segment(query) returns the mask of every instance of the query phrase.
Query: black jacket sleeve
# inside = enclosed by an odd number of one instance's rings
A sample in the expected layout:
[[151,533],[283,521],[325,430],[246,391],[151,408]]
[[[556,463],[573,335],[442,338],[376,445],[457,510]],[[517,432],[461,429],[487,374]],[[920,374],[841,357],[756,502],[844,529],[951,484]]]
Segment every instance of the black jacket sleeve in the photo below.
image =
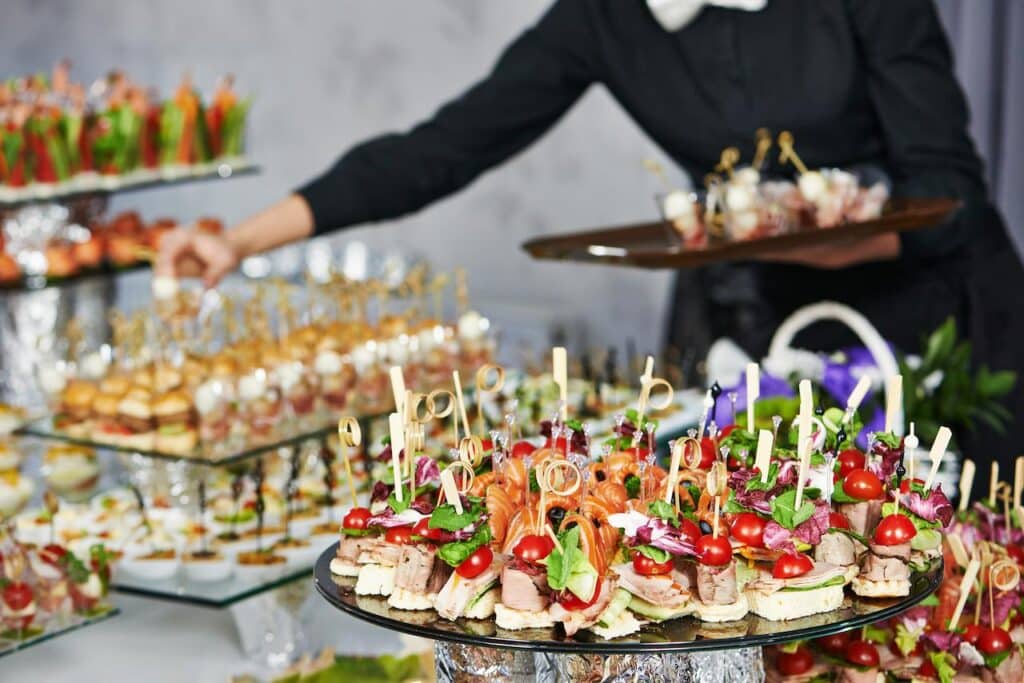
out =
[[456,99],[446,104],[430,119],[401,134],[388,134],[362,143],[349,150],[328,172],[298,190],[312,209],[317,233],[362,223],[393,218],[413,212],[468,185],[482,173],[524,149],[549,129],[578,99],[596,77],[596,61],[588,24],[585,0],[558,0],[536,25],[524,32],[504,51],[491,73]]
[[968,240],[973,222],[967,218],[988,202],[981,161],[968,134],[968,111],[965,96],[955,78],[950,47],[932,0],[849,0],[850,13],[868,74],[869,93],[876,112],[886,146],[889,170],[892,175],[894,196],[919,197],[940,196],[962,198],[966,208],[958,220],[938,228],[901,234],[903,247],[910,258],[934,258],[959,248]]

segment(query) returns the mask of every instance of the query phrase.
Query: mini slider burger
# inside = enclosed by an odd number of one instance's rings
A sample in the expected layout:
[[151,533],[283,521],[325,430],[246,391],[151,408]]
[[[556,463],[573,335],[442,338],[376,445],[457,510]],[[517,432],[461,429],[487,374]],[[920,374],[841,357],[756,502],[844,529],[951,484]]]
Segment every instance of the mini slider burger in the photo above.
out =
[[78,379],[67,383],[61,394],[59,412],[55,419],[55,427],[75,437],[85,437],[91,433],[92,425],[92,403],[97,391],[96,385]]
[[128,448],[133,448],[141,450],[152,450],[155,441],[151,394],[148,390],[136,387],[129,391],[125,397],[118,403],[118,420],[127,432],[119,440],[119,445]]
[[185,391],[177,389],[169,391],[158,398],[153,404],[152,411],[157,427],[155,446],[156,450],[169,453],[182,454],[190,453],[196,446],[197,440],[195,412],[190,398]]

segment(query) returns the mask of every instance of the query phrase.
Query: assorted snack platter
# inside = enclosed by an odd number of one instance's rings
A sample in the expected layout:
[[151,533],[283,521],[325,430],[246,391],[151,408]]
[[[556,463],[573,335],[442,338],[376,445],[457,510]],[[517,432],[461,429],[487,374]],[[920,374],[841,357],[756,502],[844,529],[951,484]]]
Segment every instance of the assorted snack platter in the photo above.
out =
[[57,63],[51,76],[36,74],[3,82],[0,91],[0,202],[13,203],[51,198],[94,190],[109,191],[136,183],[221,172],[243,163],[245,124],[250,102],[237,97],[232,76],[223,77],[206,103],[186,75],[172,97],[162,101],[152,89],[137,83],[118,69],[87,87],[71,80],[69,61]]
[[[657,424],[648,418],[649,409],[671,403],[670,383],[653,376],[653,359],[647,361],[636,408],[620,418],[598,454],[590,429],[566,418],[565,406],[551,419],[543,444],[523,440],[514,415],[485,439],[474,433],[459,390],[440,412],[435,399],[408,393],[390,417],[390,440],[381,456],[392,467],[373,484],[370,508],[352,508],[342,521],[342,538],[327,569],[332,575],[356,580],[341,590],[318,568],[318,588],[327,598],[356,612],[355,599],[381,597],[390,609],[411,612],[400,621],[448,621],[511,632],[538,630],[591,641],[643,638],[649,626],[684,618],[713,630],[757,617],[757,623],[815,619],[832,624],[834,610],[877,600],[905,600],[934,581],[941,558],[941,534],[952,518],[950,502],[933,480],[951,434],[944,428],[931,449],[933,467],[927,479],[917,480],[903,465],[905,448],[916,448],[916,437],[904,442],[894,421],[901,400],[898,377],[888,382],[886,431],[872,435],[867,453],[853,446],[861,424],[856,412],[870,385],[866,378],[858,384],[845,408],[816,409],[809,381],[801,382],[801,412],[789,425],[773,419],[774,430],[747,431],[754,404],[722,429],[707,420],[719,395],[709,391],[699,429],[672,443],[669,468],[658,466],[653,450]],[[433,420],[455,415],[457,449],[449,451],[445,468],[424,450],[423,432]],[[555,349],[552,374],[562,396],[568,384],[564,349]],[[758,367],[751,363],[747,378],[751,397],[757,399]]]
[[949,199],[889,199],[888,187],[880,181],[864,188],[856,174],[839,169],[808,170],[794,150],[792,136],[785,131],[778,136],[781,163],[792,163],[798,171],[797,182],[762,178],[761,172],[772,142],[769,132],[758,130],[757,154],[749,166],[738,167],[739,153],[735,147],[723,151],[720,164],[705,179],[706,190],[699,194],[671,189],[658,163],[647,162],[666,185],[666,192],[657,196],[661,222],[616,227],[535,239],[522,245],[535,258],[583,261],[651,268],[685,268],[723,261],[747,260],[797,247],[816,246],[937,225],[950,218],[960,203]]

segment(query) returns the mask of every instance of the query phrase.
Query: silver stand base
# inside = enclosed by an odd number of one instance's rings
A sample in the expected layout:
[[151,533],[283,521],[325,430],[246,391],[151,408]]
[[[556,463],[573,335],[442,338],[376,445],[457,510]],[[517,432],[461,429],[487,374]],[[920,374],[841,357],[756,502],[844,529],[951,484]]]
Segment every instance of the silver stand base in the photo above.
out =
[[498,681],[512,681],[516,683],[535,681],[566,683],[581,681],[594,683],[761,683],[765,676],[760,648],[678,654],[595,655],[591,654],[534,653],[524,651],[492,649],[438,641],[435,645],[436,672],[439,683],[479,683]]

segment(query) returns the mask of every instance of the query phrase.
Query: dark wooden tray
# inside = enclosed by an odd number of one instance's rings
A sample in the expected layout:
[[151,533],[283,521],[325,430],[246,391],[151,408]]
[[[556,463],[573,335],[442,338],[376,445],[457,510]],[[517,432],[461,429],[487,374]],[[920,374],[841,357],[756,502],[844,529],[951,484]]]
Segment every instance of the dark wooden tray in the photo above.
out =
[[671,225],[665,221],[616,227],[533,239],[523,245],[524,250],[539,259],[563,260],[649,268],[689,268],[717,262],[753,260],[764,254],[795,247],[805,247],[839,243],[880,234],[901,232],[936,226],[950,219],[962,204],[958,200],[941,198],[890,199],[878,220],[844,224],[831,228],[810,228],[759,239],[732,241],[722,238],[712,238],[706,246],[697,248],[684,247]]

